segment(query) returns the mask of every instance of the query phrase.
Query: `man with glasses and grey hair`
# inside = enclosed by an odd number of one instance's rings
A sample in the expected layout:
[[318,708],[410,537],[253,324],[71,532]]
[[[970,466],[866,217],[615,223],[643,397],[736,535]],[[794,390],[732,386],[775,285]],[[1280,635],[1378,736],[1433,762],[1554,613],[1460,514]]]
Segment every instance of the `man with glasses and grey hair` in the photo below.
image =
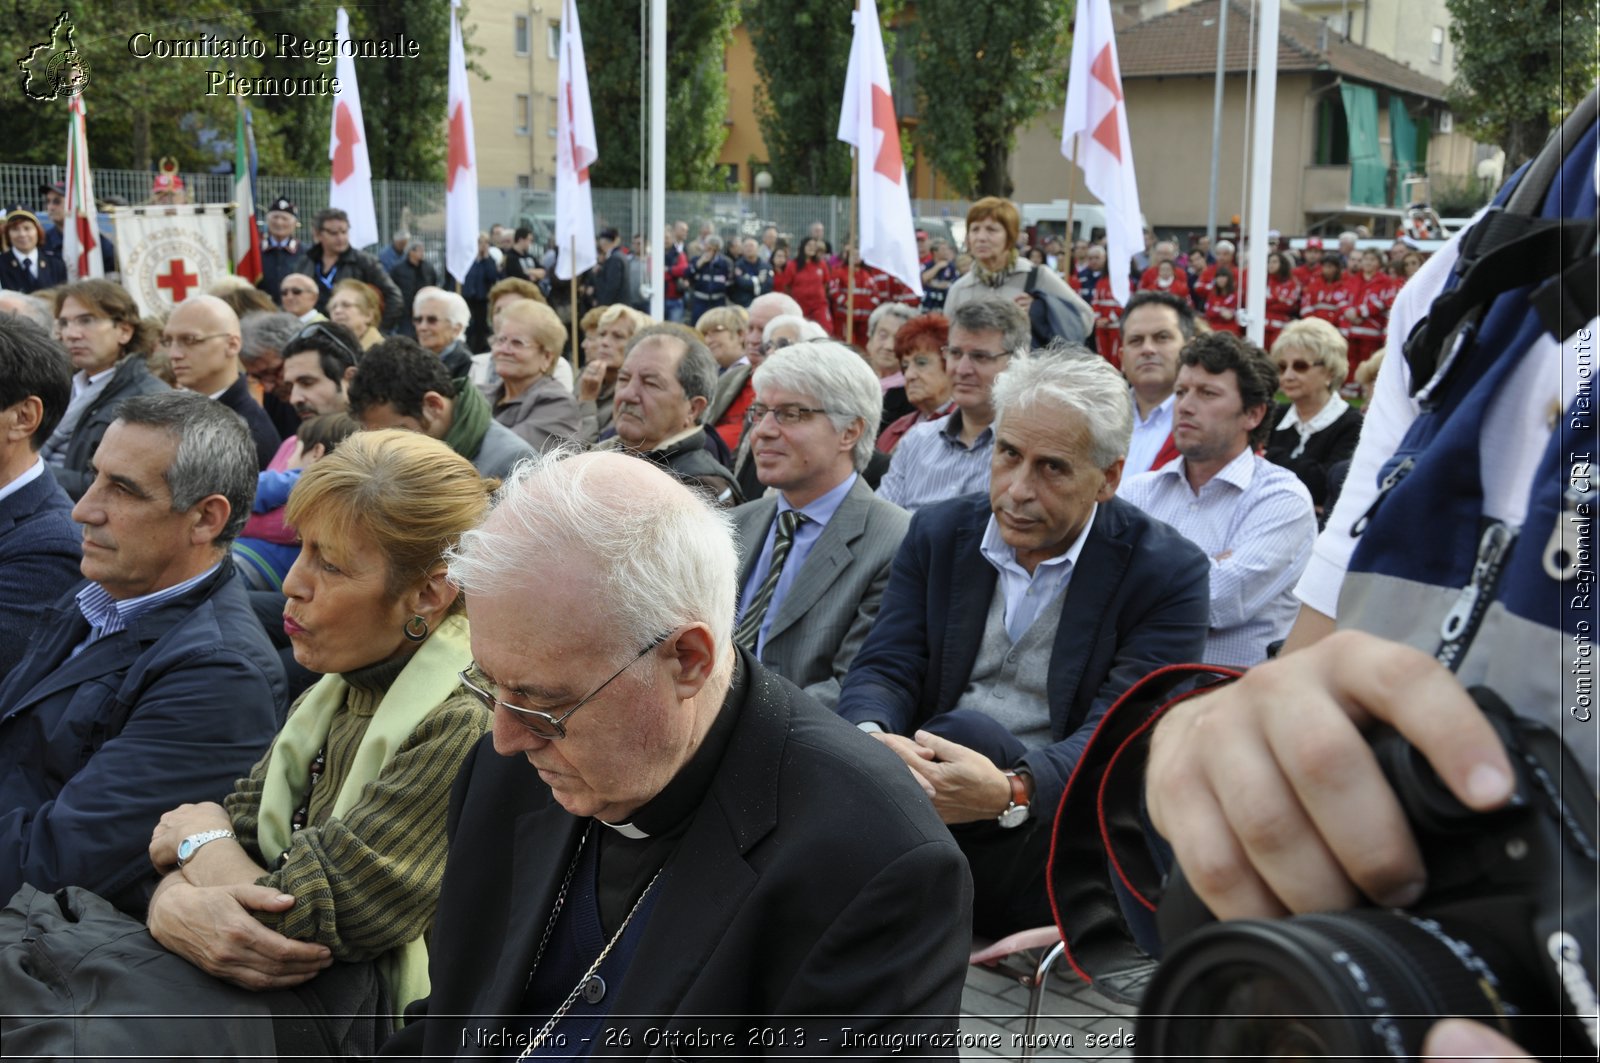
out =
[[493,729],[461,766],[448,818],[451,846],[429,948],[431,995],[407,1010],[408,1024],[383,1047],[383,1056],[419,1059],[522,1048],[541,1056],[665,1051],[679,1055],[888,1054],[888,1045],[916,1045],[915,1056],[952,1056],[969,941],[970,884],[958,850],[915,784],[893,757],[764,667],[734,639],[737,554],[727,521],[663,471],[618,454],[538,455],[516,471],[482,529],[464,535],[449,572],[465,593],[475,663],[462,678],[494,714]]
[[896,448],[878,491],[881,497],[913,512],[926,505],[987,489],[995,413],[992,398],[993,383],[1014,356],[1027,351],[1032,339],[1028,316],[1009,299],[984,294],[965,301],[950,314],[949,340],[943,351],[947,371],[953,383],[952,397],[957,409],[948,417],[911,428]]
[[754,373],[756,400],[750,407],[751,456],[761,485],[774,490],[768,496],[736,508],[732,514],[740,545],[740,611],[734,639],[768,666],[831,708],[838,700],[839,685],[877,616],[892,560],[910,520],[904,510],[877,497],[861,476],[872,456],[882,397],[877,377],[859,356],[835,342],[799,343],[774,352]]
[[982,934],[999,936],[1054,922],[1044,881],[1053,815],[1076,761],[1104,713],[1134,682],[1163,665],[1201,659],[1208,627],[1207,558],[1182,536],[1116,497],[1132,427],[1125,383],[1107,361],[1081,348],[1016,355],[994,386],[996,417],[988,490],[923,508],[914,516],[892,567],[879,614],[843,685],[837,711],[897,751],[967,855],[975,879],[974,926]]
[[151,829],[164,812],[187,802],[213,801],[251,768],[277,730],[287,706],[284,672],[228,558],[228,547],[248,518],[257,479],[256,453],[246,426],[232,411],[202,395],[173,391],[126,399],[93,457],[94,478],[70,515],[82,526],[82,581],[53,604],[40,623],[26,654],[0,687],[0,893],[9,898],[25,882],[47,893],[72,885],[90,889],[133,914],[141,914],[156,879],[148,854]]

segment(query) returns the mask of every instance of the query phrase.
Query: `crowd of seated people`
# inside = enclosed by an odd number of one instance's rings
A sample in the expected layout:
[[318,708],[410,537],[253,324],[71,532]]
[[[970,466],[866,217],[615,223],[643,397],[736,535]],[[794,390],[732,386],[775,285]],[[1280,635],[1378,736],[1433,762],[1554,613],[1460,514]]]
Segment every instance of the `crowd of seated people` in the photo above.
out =
[[[473,299],[424,285],[411,298],[412,339],[396,330],[384,290],[354,278],[334,286],[324,319],[247,288],[193,296],[156,321],[113,281],[65,283],[0,321],[0,595],[16,598],[0,626],[0,881],[32,935],[124,934],[123,967],[93,975],[106,1011],[154,1006],[118,977],[138,967],[158,974],[171,1009],[257,1017],[150,1044],[178,1054],[198,1036],[243,1052],[374,1054],[410,1012],[395,1053],[439,1049],[438,1017],[462,1008],[590,1023],[636,999],[593,988],[633,964],[663,963],[660,919],[678,910],[672,870],[710,844],[697,831],[737,771],[750,712],[796,713],[794,727],[844,758],[843,779],[878,771],[904,828],[883,851],[926,844],[946,899],[941,941],[1053,924],[1046,873],[1057,805],[1090,736],[1122,693],[1164,665],[1202,661],[1247,671],[1268,662],[1292,631],[1300,582],[1362,431],[1363,400],[1347,392],[1396,298],[1377,255],[1352,254],[1365,286],[1300,283],[1286,245],[1273,251],[1269,353],[1241,335],[1242,274],[1231,243],[1200,250],[1190,278],[1166,241],[1136,262],[1134,296],[1108,308],[1104,249],[1054,259],[1018,230],[1015,204],[990,198],[973,207],[971,269],[926,309],[888,298],[863,312],[858,347],[839,342],[782,289],[664,323],[623,302],[558,313],[534,281],[507,277]],[[654,538],[715,548],[696,562],[726,584],[731,614],[668,608],[687,589],[644,565]],[[645,713],[630,745],[601,711],[578,709],[647,688],[694,719],[688,732]],[[964,943],[924,958],[923,995],[885,1003],[884,1014],[951,1006]],[[1047,296],[1085,309],[1085,343],[1040,343],[1032,303]],[[516,966],[521,985],[460,955],[475,904]],[[462,853],[492,809],[522,846],[556,838],[558,857]],[[49,1054],[72,1015],[19,1032],[25,1053]],[[490,541],[516,553],[492,579],[475,559]],[[0,988],[44,1017],[61,1012],[21,983]],[[540,801],[506,804],[510,760]],[[429,930],[450,919],[455,932],[429,970]],[[829,926],[868,936],[842,900]],[[571,682],[549,653],[598,667]],[[750,1008],[801,1006],[745,987]],[[523,502],[489,516],[498,483]],[[485,351],[467,347],[481,301]],[[754,919],[731,896],[716,919]],[[164,358],[176,387],[150,371]]]

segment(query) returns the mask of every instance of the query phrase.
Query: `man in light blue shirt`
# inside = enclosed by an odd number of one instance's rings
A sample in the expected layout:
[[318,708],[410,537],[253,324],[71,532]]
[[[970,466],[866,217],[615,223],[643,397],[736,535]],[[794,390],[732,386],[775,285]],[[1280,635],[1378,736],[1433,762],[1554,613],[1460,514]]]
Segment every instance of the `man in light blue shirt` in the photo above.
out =
[[787,677],[831,709],[837,701],[839,686],[876,617],[893,558],[909,522],[908,513],[876,496],[859,475],[872,454],[883,395],[875,374],[858,355],[832,342],[793,344],[774,353],[755,372],[750,443],[759,481],[773,490],[768,496],[735,509],[732,514],[741,545],[740,609],[734,637],[770,668]]
[[879,488],[879,496],[912,512],[929,504],[988,489],[990,456],[994,443],[992,386],[1013,356],[1028,349],[1032,334],[1027,316],[1010,300],[988,295],[967,300],[951,314],[948,342],[942,353],[953,384],[952,398],[957,408],[949,417],[912,427],[899,443]]
[[1181,455],[1155,471],[1125,481],[1121,496],[1157,519],[1172,525],[1210,557],[1210,625],[1205,662],[1246,668],[1265,661],[1269,644],[1285,637],[1299,609],[1292,589],[1309,560],[1318,529],[1310,495],[1295,474],[1258,456],[1253,450],[1272,427],[1265,420],[1278,384],[1275,369],[1261,350],[1229,334],[1214,332],[1185,346],[1175,392],[1174,438]]
[[1136,292],[1127,304],[1121,323],[1121,367],[1129,386],[1134,415],[1125,473],[1129,477],[1155,469],[1178,455],[1172,436],[1173,394],[1183,347],[1195,334],[1193,306],[1188,300],[1163,292]]

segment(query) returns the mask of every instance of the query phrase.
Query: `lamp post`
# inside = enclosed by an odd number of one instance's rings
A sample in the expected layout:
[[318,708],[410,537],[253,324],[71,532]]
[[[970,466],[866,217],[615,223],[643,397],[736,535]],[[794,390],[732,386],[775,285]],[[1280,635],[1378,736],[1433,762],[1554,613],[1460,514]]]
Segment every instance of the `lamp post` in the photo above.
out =
[[766,170],[761,170],[755,174],[754,185],[759,195],[758,209],[760,210],[762,227],[771,221],[768,211],[768,193],[773,183],[772,175]]

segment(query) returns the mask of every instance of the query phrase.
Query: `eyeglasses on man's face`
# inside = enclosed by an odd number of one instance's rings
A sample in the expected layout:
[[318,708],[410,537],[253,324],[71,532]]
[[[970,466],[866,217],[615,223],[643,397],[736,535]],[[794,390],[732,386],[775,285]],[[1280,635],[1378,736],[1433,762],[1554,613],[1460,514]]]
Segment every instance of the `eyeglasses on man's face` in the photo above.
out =
[[941,349],[941,353],[948,364],[952,366],[958,365],[963,359],[970,360],[974,366],[982,368],[992,366],[1002,359],[1009,358],[1009,352],[988,352],[972,350],[966,350],[956,347],[946,346]]
[[776,406],[770,406],[760,403],[753,403],[746,409],[752,425],[759,424],[770,412],[781,426],[794,426],[809,420],[812,416],[827,413],[827,409],[806,407],[793,404],[787,404]]
[[163,333],[159,338],[159,347],[170,349],[192,350],[211,340],[229,335],[226,333],[219,333],[197,336],[193,335],[175,336]]
[[280,285],[280,294],[294,296],[306,296],[315,294],[315,289],[311,287]]
[[760,349],[763,355],[769,355],[773,352],[789,346],[798,341],[784,338],[761,343]]
[[548,740],[560,740],[567,737],[565,722],[584,706],[597,696],[611,683],[646,655],[667,641],[673,632],[664,632],[655,638],[608,678],[595,687],[570,708],[558,716],[541,710],[526,709],[498,699],[499,685],[484,674],[475,663],[458,674],[462,685],[491,711],[497,708],[504,709],[525,728],[540,738]]

